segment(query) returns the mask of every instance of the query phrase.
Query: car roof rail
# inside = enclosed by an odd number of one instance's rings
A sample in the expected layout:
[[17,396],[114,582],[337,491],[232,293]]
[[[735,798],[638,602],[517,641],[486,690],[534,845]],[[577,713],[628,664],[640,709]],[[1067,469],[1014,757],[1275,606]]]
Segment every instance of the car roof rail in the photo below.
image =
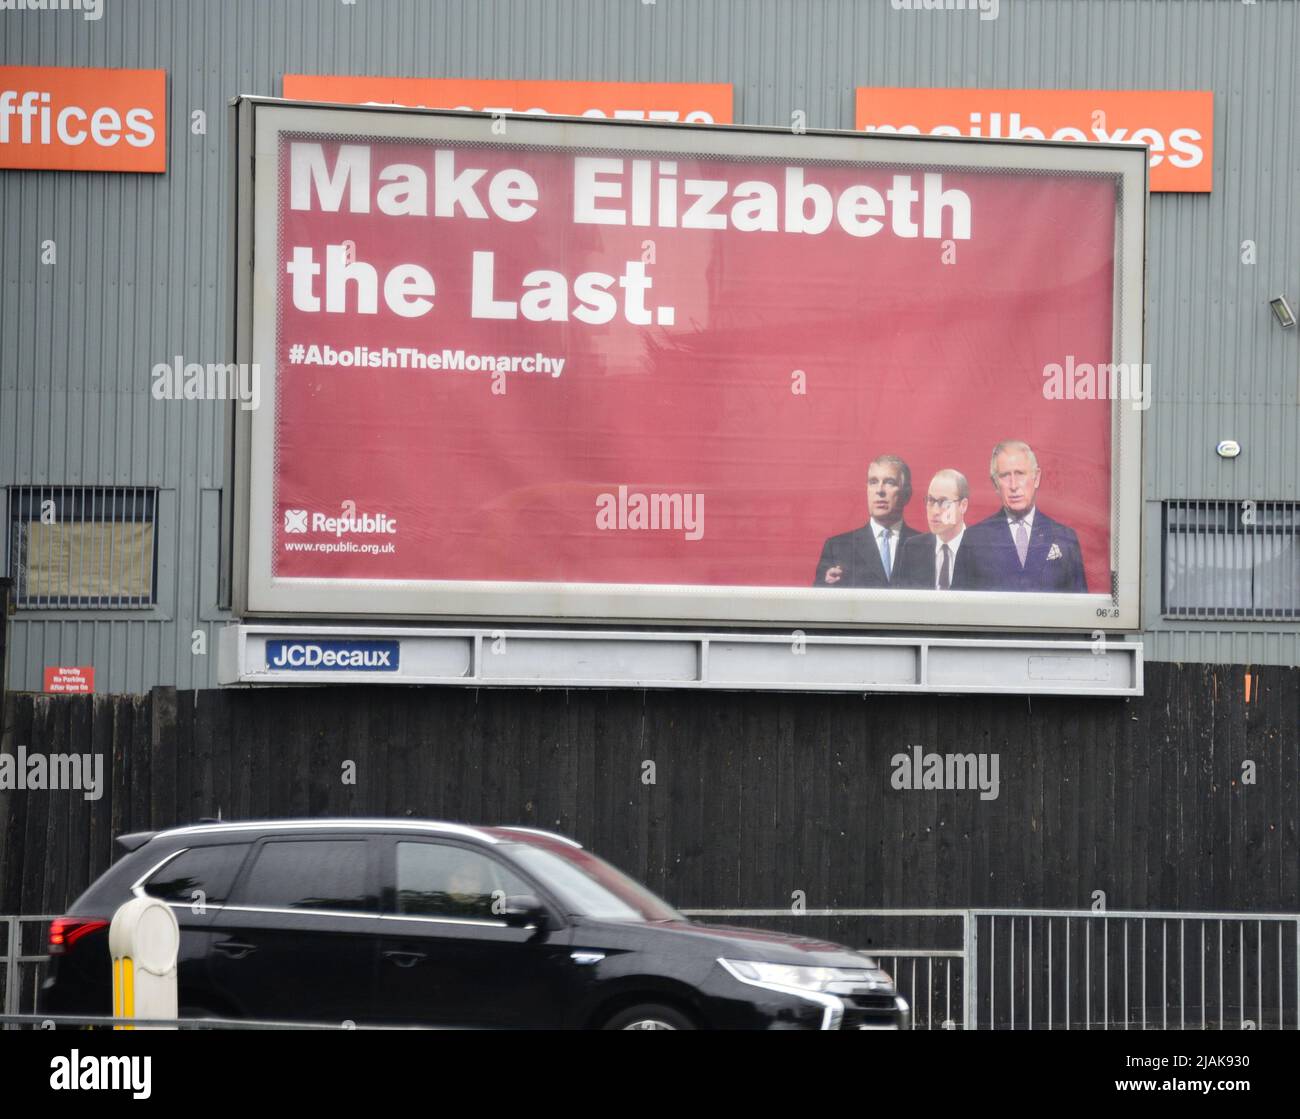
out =
[[551,839],[580,850],[583,849],[581,844],[571,838],[547,830],[517,825],[498,825],[499,830],[514,832],[521,832]]
[[289,833],[302,831],[344,829],[351,830],[391,830],[403,832],[428,831],[432,833],[469,837],[492,843],[500,842],[489,830],[468,825],[421,819],[345,817],[311,817],[255,820],[211,820],[172,826],[156,834],[180,836],[197,833],[217,834],[228,833],[232,834],[264,832],[269,833]]
[[126,853],[133,852],[146,844],[159,833],[155,830],[121,834],[116,839],[117,845]]

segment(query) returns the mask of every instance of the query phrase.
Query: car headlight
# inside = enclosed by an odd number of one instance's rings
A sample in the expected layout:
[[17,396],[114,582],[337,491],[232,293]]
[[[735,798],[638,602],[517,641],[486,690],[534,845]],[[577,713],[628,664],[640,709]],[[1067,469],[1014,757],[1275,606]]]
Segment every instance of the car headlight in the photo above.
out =
[[744,960],[720,959],[719,963],[739,980],[813,992],[846,993],[846,989],[877,986],[892,987],[892,979],[882,968],[865,968],[815,967]]

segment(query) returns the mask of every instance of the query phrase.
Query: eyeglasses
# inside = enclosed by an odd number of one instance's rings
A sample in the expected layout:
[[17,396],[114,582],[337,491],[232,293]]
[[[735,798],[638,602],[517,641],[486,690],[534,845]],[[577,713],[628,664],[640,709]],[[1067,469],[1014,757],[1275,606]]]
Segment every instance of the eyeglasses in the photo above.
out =
[[960,499],[950,499],[946,498],[934,499],[927,496],[925,502],[927,508],[934,508],[945,512],[952,508],[954,508],[960,503]]

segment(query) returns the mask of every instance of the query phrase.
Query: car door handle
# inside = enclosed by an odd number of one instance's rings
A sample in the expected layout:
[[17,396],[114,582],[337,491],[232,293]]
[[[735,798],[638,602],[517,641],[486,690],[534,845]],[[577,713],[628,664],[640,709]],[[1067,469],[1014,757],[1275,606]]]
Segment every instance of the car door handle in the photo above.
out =
[[231,940],[225,941],[217,942],[212,946],[217,950],[226,954],[232,959],[242,959],[257,950],[257,945]]
[[383,953],[385,959],[392,960],[398,967],[409,968],[426,959],[427,955],[422,952],[413,951],[391,950]]

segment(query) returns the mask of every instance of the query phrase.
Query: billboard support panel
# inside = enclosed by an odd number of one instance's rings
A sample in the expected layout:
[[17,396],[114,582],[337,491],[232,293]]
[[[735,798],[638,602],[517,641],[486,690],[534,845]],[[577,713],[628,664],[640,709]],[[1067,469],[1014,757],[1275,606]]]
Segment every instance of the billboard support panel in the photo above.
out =
[[235,406],[233,606],[239,616],[829,630],[1116,631],[1140,629],[1141,436],[1152,383],[1141,352],[1147,159],[1141,146],[974,140],[316,105],[247,97],[237,103],[236,358],[257,371],[261,401]]
[[1142,646],[1140,642],[953,638],[807,635],[794,648],[788,634],[486,628],[241,624],[222,628],[219,637],[220,683],[227,685],[314,685],[343,683],[520,687],[665,688],[755,691],[977,693],[1134,696],[1142,694]]

